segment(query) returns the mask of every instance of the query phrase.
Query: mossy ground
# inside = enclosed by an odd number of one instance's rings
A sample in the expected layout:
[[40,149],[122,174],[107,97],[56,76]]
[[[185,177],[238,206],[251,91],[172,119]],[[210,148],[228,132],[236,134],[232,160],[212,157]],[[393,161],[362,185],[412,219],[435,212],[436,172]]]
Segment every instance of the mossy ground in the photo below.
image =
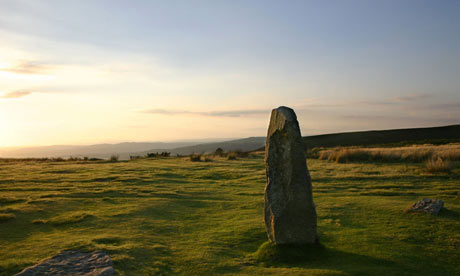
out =
[[[314,197],[317,208],[320,245],[307,247],[276,247],[267,241],[263,219],[263,193],[265,182],[263,154],[235,160],[217,159],[212,162],[191,162],[185,158],[141,159],[123,162],[0,162],[0,275],[11,275],[40,260],[67,249],[104,250],[113,257],[115,270],[121,275],[213,275],[218,274],[241,275],[460,275],[460,199],[456,198],[460,183],[460,173],[457,168],[449,175],[427,175],[422,164],[378,164],[374,163],[354,164],[339,164],[318,160],[308,160],[314,188]],[[444,199],[446,209],[437,217],[430,215],[404,212],[412,203],[424,197]]]

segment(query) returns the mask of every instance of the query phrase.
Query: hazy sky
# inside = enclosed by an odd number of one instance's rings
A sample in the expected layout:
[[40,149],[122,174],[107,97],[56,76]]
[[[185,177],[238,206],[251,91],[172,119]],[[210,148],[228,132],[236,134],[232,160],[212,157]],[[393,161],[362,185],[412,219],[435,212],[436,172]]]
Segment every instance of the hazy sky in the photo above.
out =
[[12,146],[62,144],[84,144],[127,141],[164,141],[206,138],[230,138],[266,135],[270,110],[284,104],[295,109],[298,115],[303,135],[358,130],[447,125],[460,123],[460,0],[333,1],[230,1],[208,0],[161,1],[69,0],[40,1],[0,0],[0,146]]

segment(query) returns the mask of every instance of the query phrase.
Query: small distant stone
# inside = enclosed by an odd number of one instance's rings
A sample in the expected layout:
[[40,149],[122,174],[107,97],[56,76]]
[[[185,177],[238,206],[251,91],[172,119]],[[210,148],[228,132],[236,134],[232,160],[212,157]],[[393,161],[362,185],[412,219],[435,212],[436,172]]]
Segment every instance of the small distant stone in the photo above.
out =
[[444,205],[444,201],[437,199],[429,199],[425,198],[413,204],[409,210],[410,211],[418,211],[433,214],[431,215],[436,215],[440,212]]
[[61,276],[67,275],[80,276],[107,276],[114,275],[115,272],[112,266],[112,260],[108,255],[101,251],[97,251],[86,253],[78,251],[63,251],[57,255],[25,269],[15,276],[36,276],[40,275]]

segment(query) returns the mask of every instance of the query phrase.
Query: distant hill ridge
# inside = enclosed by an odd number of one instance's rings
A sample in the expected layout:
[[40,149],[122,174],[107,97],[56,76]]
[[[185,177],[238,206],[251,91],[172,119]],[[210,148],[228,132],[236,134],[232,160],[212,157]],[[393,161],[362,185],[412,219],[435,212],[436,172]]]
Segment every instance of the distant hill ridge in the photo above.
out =
[[[119,155],[121,159],[128,159],[132,155],[145,155],[151,152],[160,152],[165,151],[169,152],[173,155],[179,154],[184,155],[195,153],[212,153],[218,148],[228,151],[236,150],[247,151],[263,150],[265,143],[265,137],[250,137],[248,138],[217,142],[206,142],[202,143],[192,142],[162,143],[163,142],[149,143],[144,143],[130,142],[115,144],[101,144],[85,146],[53,146],[37,147],[17,149],[0,149],[0,157],[67,157],[72,156],[77,157],[81,157],[85,156],[90,157],[107,158],[114,154]],[[302,137],[307,148],[322,147],[349,146],[392,145],[402,145],[412,143],[437,143],[460,142],[460,125],[452,125],[438,127],[416,128],[348,132],[317,135]]]
[[[307,136],[303,137],[303,141],[308,148],[321,147],[350,146],[358,146],[381,145],[413,143],[437,143],[460,142],[460,125],[451,125],[449,126],[418,128],[397,129],[387,130],[377,130],[337,133]],[[222,142],[210,143],[188,146],[168,150],[173,154],[209,153],[214,152],[217,148],[221,148],[226,151],[233,150],[251,151],[264,149],[265,141],[265,137],[252,137],[248,138]]]
[[70,157],[68,156],[81,157],[85,156],[92,157],[107,158],[114,154],[118,154],[125,157],[129,158],[129,155],[135,152],[145,151],[154,148],[159,148],[168,149],[190,145],[196,144],[196,142],[176,142],[172,143],[154,142],[123,142],[125,143],[111,144],[77,145],[66,145],[46,146],[19,148],[6,148],[0,149],[0,157]]
[[[264,146],[265,142],[265,137],[250,137],[246,138],[221,142],[207,143],[189,146],[181,147],[169,150],[167,151],[174,155],[176,154],[185,155],[195,153],[210,153],[215,152],[216,148],[220,148],[226,151],[240,150],[243,151],[252,151]],[[147,151],[150,152],[156,152],[154,151]]]

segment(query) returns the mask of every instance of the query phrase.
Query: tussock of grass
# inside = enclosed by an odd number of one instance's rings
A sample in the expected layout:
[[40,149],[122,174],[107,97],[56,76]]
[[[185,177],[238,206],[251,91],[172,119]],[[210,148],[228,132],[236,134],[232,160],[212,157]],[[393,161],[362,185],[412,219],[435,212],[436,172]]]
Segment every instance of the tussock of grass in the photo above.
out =
[[0,223],[15,219],[17,217],[13,214],[7,213],[0,213]]
[[84,212],[73,212],[75,213],[65,214],[46,220],[44,219],[38,219],[33,221],[34,224],[47,224],[55,226],[65,225],[68,224],[72,224],[84,221],[84,220],[95,216],[92,215]]
[[452,166],[450,161],[446,160],[444,160],[440,157],[436,158],[438,159],[431,159],[426,162],[426,168],[427,172],[432,173],[450,173],[452,169]]
[[228,160],[236,160],[238,158],[245,158],[249,156],[249,154],[248,152],[244,152],[240,150],[234,150],[236,151],[231,151],[226,154]]

